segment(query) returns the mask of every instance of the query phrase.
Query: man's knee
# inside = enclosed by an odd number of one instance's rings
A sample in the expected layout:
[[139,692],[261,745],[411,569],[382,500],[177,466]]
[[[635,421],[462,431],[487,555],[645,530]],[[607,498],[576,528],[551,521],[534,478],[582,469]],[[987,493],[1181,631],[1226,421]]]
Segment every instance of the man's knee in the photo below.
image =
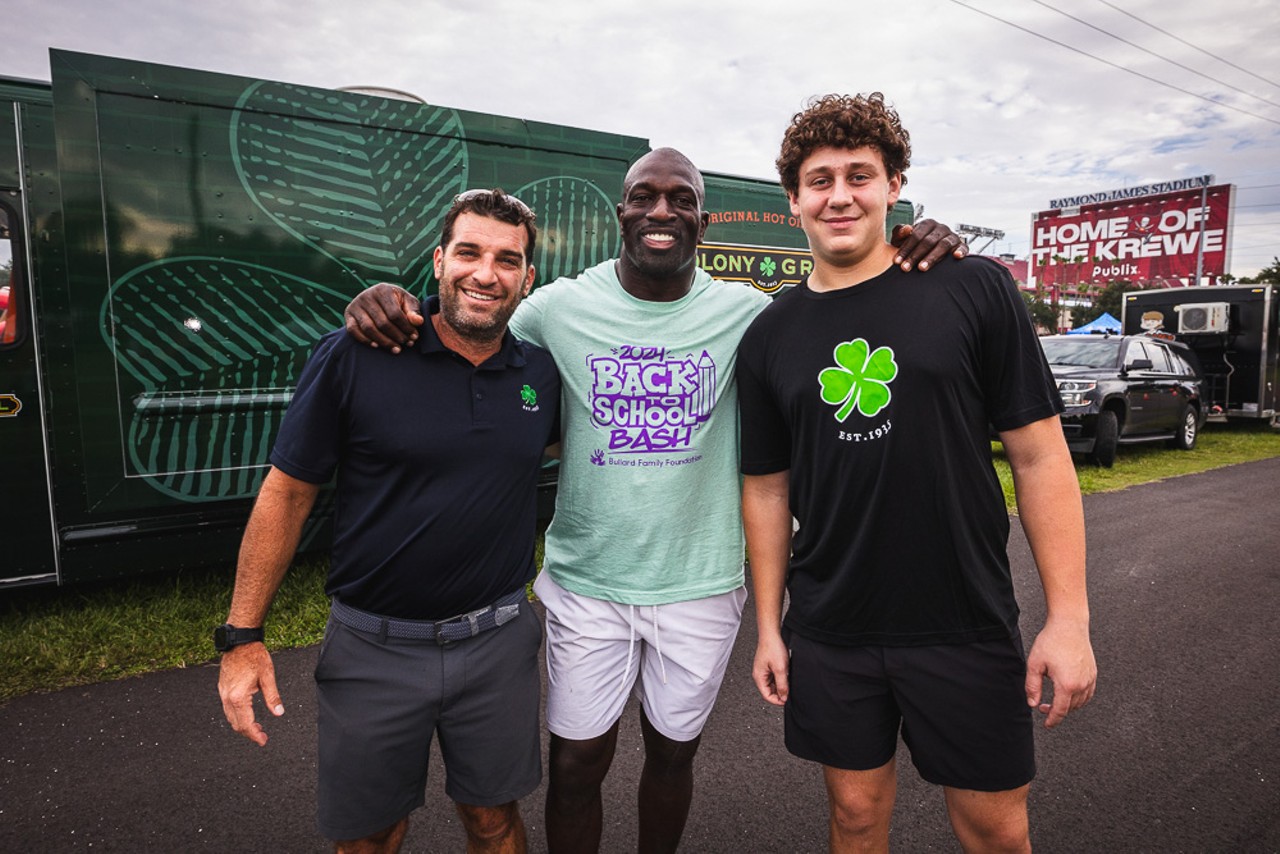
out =
[[513,801],[503,805],[486,807],[457,803],[456,808],[469,838],[484,845],[488,845],[517,836],[523,836],[523,824],[520,816],[518,802]]
[[1002,852],[1029,852],[1030,848],[1027,803],[1028,785],[1018,789],[999,792],[983,792],[946,788],[946,798],[949,816],[957,837],[966,850],[978,850]]
[[885,826],[892,812],[894,802],[893,793],[873,792],[844,792],[838,798],[834,793],[829,791],[829,803],[831,820],[845,832],[854,835],[865,835]]
[[551,785],[558,789],[594,789],[599,787],[608,771],[615,751],[618,727],[616,723],[608,732],[595,738],[582,740],[567,739],[551,734],[548,762]]
[[861,837],[887,834],[896,795],[896,764],[892,761],[880,768],[867,771],[853,771],[823,767],[829,803],[831,823],[840,836]]
[[966,851],[1000,852],[1004,854],[1027,854],[1031,851],[1028,823],[1024,814],[1021,819],[1015,818],[1006,821],[981,824],[959,822],[952,816],[952,824],[958,840]]
[[656,729],[642,711],[641,720],[643,740],[645,749],[646,766],[651,770],[675,773],[691,768],[700,743],[700,735],[686,741],[678,741],[665,736]]
[[407,830],[408,821],[407,816],[395,824],[379,832],[360,839],[337,841],[335,845],[335,854],[393,854],[399,850]]

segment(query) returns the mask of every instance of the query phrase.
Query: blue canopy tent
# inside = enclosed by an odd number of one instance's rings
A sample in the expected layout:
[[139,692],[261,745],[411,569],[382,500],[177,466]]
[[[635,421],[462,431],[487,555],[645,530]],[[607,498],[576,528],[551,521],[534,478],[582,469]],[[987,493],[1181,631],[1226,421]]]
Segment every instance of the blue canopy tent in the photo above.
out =
[[1104,312],[1101,316],[1080,327],[1069,330],[1068,334],[1099,334],[1106,333],[1119,334],[1121,330],[1120,322],[1108,313]]

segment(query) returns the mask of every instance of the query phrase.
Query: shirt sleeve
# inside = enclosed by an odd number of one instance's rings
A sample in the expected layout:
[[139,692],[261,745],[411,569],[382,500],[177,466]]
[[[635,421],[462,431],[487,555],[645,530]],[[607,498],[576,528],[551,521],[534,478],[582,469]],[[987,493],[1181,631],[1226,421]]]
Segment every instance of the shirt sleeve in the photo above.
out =
[[270,457],[270,462],[287,475],[309,483],[324,484],[331,479],[339,464],[343,404],[339,380],[343,353],[350,349],[344,345],[345,332],[340,330],[326,336],[318,344],[304,367],[284,417]]
[[741,472],[745,475],[764,475],[789,470],[791,462],[791,434],[779,404],[763,373],[766,360],[764,351],[767,334],[763,330],[764,325],[759,315],[748,329],[742,340],[735,369],[738,391],[741,443]]
[[549,310],[549,306],[554,296],[554,282],[537,288],[527,297],[518,306],[509,323],[509,330],[518,338],[543,348],[547,348],[544,332],[544,318]]
[[1062,402],[1024,301],[1009,273],[999,265],[990,262],[986,267],[991,297],[984,337],[983,370],[984,391],[990,422],[997,431],[1012,430],[1063,412]]

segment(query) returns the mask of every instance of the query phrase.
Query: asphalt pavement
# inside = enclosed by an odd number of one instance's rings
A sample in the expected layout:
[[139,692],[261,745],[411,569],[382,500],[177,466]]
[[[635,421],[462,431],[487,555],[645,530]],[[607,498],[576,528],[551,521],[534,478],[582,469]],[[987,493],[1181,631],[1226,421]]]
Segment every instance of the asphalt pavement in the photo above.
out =
[[[1280,458],[1086,497],[1093,637],[1100,668],[1099,690],[1092,704],[1052,731],[1037,729],[1038,777],[1031,794],[1032,841],[1040,852],[1280,852],[1280,538]],[[267,722],[271,743],[260,749],[229,731],[216,696],[216,666],[189,668],[14,700],[0,710],[0,852],[122,851],[329,851],[314,830],[314,648],[279,653],[276,658],[287,716]],[[755,637],[749,609],[723,690],[699,751],[695,799],[682,850],[690,852],[818,852],[826,849],[825,802],[819,770],[788,755],[782,745],[780,711],[760,700],[748,676]],[[900,784],[891,838],[895,852],[955,851],[940,791],[919,781],[906,754],[899,752]],[[635,790],[642,756],[635,708],[624,719],[617,757],[607,782],[604,852],[626,852],[635,848]],[[443,773],[436,754],[424,807],[413,814],[405,851],[463,851],[463,832],[443,793]],[[1026,544],[1015,523],[1010,549],[1028,643],[1043,620],[1042,598]],[[523,803],[532,851],[544,851],[541,788]]]

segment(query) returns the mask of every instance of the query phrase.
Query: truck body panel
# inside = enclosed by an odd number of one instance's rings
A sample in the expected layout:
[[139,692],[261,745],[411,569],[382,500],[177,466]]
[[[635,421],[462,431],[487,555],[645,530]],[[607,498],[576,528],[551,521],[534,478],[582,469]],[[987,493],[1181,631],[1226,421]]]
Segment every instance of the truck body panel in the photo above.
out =
[[[444,214],[457,192],[500,185],[538,212],[537,286],[619,254],[615,206],[626,170],[650,148],[646,139],[471,112],[367,93],[336,91],[69,52],[51,50],[51,84],[0,79],[0,210],[13,277],[0,340],[0,448],[6,474],[0,496],[1,585],[73,581],[234,561],[241,533],[299,372],[317,339],[340,323],[350,297],[372,283],[390,280],[424,296],[435,291],[431,260]],[[710,226],[700,259],[714,276],[773,292],[795,284],[809,268],[805,239],[776,183],[706,172]],[[327,496],[309,523],[303,546],[326,543]],[[901,201],[893,222],[910,222],[912,206]]]

